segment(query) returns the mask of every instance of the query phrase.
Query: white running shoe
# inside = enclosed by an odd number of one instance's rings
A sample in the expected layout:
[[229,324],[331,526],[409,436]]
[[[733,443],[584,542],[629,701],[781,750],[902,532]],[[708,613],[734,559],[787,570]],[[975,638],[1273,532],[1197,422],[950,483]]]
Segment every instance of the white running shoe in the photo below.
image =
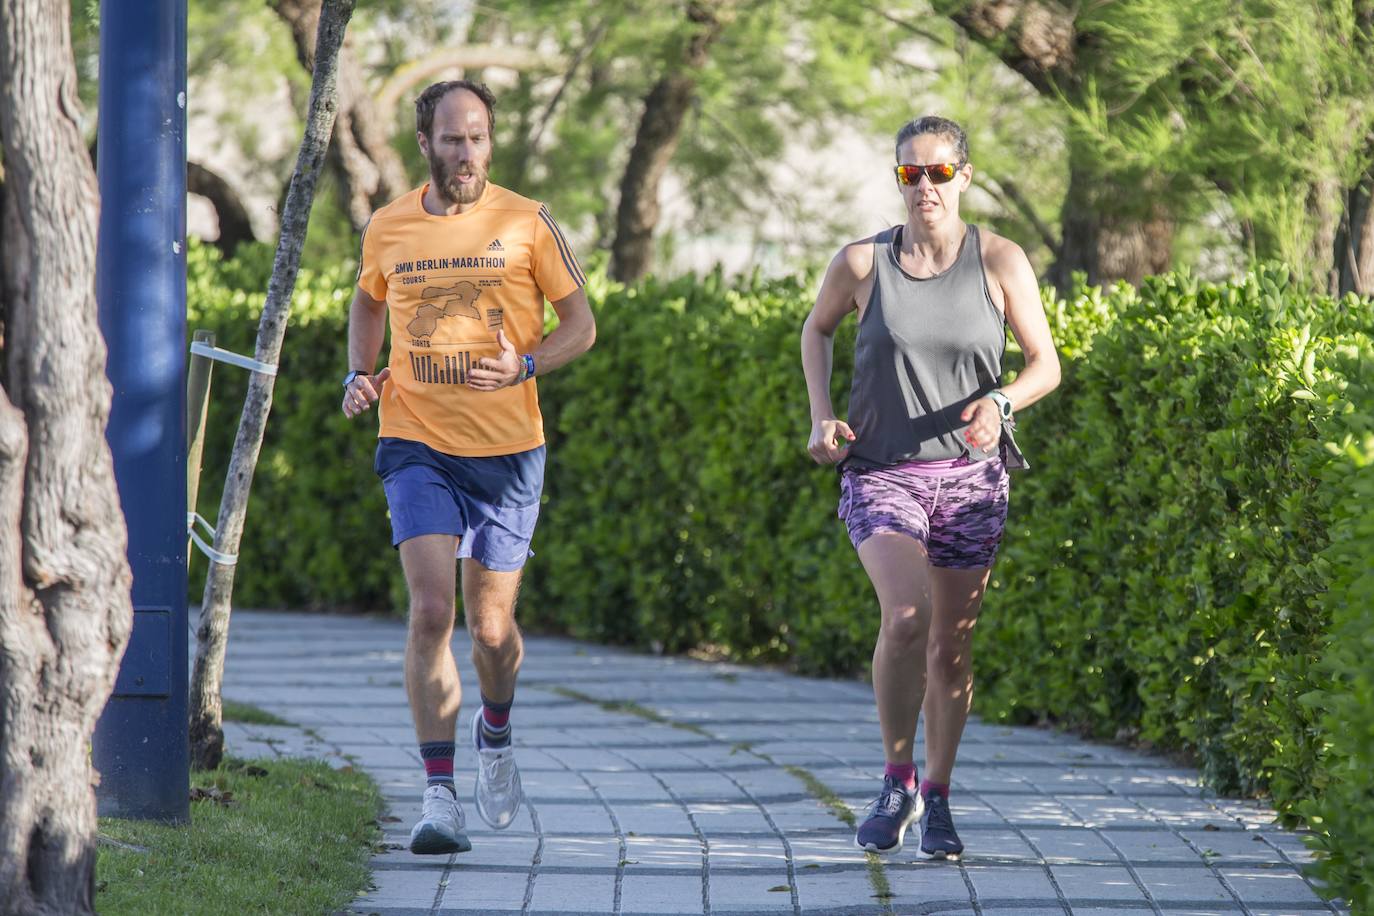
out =
[[523,802],[523,794],[512,746],[497,748],[481,747],[480,734],[482,710],[479,706],[472,720],[472,738],[478,761],[478,770],[474,793],[476,809],[483,821],[495,829],[504,829],[512,823]]
[[472,845],[465,833],[465,819],[462,809],[453,792],[443,785],[433,785],[426,788],[423,796],[421,817],[412,830],[410,842],[411,853],[423,855],[445,854],[470,851]]

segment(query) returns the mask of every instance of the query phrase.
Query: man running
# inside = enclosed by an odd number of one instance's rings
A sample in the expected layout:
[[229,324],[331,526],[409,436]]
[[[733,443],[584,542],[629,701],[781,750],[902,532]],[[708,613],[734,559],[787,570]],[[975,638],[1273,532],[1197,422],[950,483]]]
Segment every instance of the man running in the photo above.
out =
[[[357,290],[350,308],[348,355],[342,410],[351,419],[380,401],[380,430],[374,468],[382,480],[410,597],[404,680],[428,783],[409,847],[417,854],[444,854],[471,849],[452,774],[461,684],[450,644],[455,618],[455,556],[462,561],[463,604],[482,703],[471,721],[469,736],[479,760],[473,799],[479,816],[494,829],[509,827],[524,800],[511,745],[510,711],[524,649],[513,611],[539,508],[545,457],[544,436],[534,377],[556,369],[588,350],[595,338],[595,323],[583,289],[585,277],[567,240],[545,207],[489,182],[495,98],[485,85],[461,79],[429,86],[416,100],[417,141],[430,169],[430,181],[375,212],[365,232]],[[390,318],[391,350],[387,366],[372,376]],[[543,336],[545,299],[552,303],[561,323],[547,337]]]

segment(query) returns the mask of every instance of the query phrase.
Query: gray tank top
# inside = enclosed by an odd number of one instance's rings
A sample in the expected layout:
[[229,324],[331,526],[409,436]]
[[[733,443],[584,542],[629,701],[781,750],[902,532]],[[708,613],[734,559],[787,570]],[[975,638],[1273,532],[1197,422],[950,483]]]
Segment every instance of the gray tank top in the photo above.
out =
[[993,303],[986,284],[978,228],[970,223],[954,265],[939,275],[925,279],[912,278],[900,266],[894,249],[903,228],[899,225],[879,233],[874,240],[875,283],[858,329],[848,421],[856,436],[844,464],[862,467],[888,466],[906,460],[950,460],[966,455],[974,462],[995,456],[996,451],[979,450],[965,441],[960,414],[967,405],[998,386],[1006,340],[1004,318]]

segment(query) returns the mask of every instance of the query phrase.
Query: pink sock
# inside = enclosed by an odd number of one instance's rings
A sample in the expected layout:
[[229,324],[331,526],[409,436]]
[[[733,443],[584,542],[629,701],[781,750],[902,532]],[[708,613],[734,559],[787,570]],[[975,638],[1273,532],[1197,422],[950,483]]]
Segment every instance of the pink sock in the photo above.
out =
[[914,763],[900,764],[886,763],[885,768],[885,776],[890,778],[902,785],[909,791],[916,789],[916,767]]
[[938,790],[947,800],[949,796],[949,783],[935,783],[926,779],[921,781],[920,789],[920,793],[923,798],[926,797],[931,790]]

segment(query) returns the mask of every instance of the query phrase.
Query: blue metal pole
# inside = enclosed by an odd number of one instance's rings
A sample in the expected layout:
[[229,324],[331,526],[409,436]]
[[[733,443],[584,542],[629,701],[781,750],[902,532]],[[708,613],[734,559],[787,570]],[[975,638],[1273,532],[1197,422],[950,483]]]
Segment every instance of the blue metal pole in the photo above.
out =
[[101,326],[108,348],[107,372],[115,392],[107,436],[113,452],[118,487],[127,522],[133,581],[134,628],[111,699],[98,723],[93,742],[93,763],[102,776],[97,795],[100,815],[183,822],[189,820],[188,655],[185,450],[186,270],[185,250],[186,148],[186,0],[102,0],[100,12],[98,175],[102,203],[98,242],[97,289]]

